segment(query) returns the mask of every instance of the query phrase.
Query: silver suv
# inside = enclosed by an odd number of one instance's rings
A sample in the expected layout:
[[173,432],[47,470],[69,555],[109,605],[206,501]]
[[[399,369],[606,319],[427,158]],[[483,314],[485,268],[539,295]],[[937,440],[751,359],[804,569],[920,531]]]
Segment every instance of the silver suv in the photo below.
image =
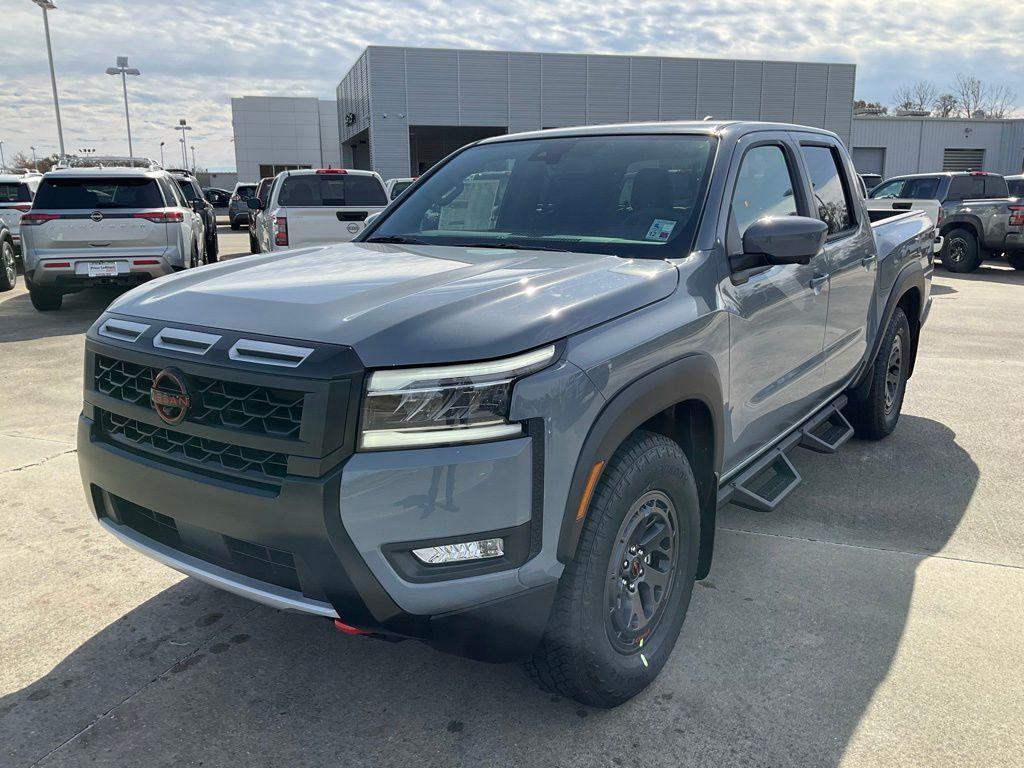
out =
[[63,294],[98,285],[132,286],[171,272],[200,265],[205,261],[205,234],[202,216],[187,202],[173,178],[166,171],[132,168],[61,169],[44,175],[30,210],[21,220],[25,274],[34,307],[41,312],[60,309]]

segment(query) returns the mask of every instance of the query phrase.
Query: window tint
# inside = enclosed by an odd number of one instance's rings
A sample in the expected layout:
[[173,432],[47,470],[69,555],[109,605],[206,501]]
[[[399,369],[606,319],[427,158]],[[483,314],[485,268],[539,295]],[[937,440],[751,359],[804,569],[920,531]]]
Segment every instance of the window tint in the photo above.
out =
[[855,225],[851,212],[850,197],[846,189],[845,176],[837,151],[833,148],[821,146],[801,146],[802,152],[811,182],[815,208],[818,218],[827,223],[829,235],[840,233],[850,229]]
[[384,206],[389,201],[381,184],[374,176],[335,174],[311,174],[286,177],[277,202],[283,206]]
[[791,174],[785,154],[780,146],[769,145],[752,148],[743,158],[734,190],[732,204],[732,225],[734,233],[741,238],[751,224],[763,217],[794,215],[798,214]]
[[1009,196],[1007,183],[1003,177],[993,175],[984,177],[984,191],[985,197],[992,198],[997,198]]
[[44,179],[37,193],[35,207],[42,209],[101,209],[124,208],[164,208],[164,202],[155,180],[151,178],[105,178],[56,178]]
[[1007,180],[1009,196],[1019,198],[1024,197],[1024,179],[1009,179]]
[[950,200],[978,199],[985,197],[984,184],[984,177],[980,176],[956,176],[951,179],[948,193],[946,197]]
[[392,214],[377,228],[373,237],[408,237],[439,245],[503,246],[565,250],[639,258],[664,256],[688,251],[696,225],[714,153],[715,138],[694,135],[658,136],[633,135],[548,138],[480,144],[459,154],[405,195]]
[[0,203],[8,203],[31,202],[32,198],[29,188],[26,184],[16,182],[12,183],[4,182],[0,184]]

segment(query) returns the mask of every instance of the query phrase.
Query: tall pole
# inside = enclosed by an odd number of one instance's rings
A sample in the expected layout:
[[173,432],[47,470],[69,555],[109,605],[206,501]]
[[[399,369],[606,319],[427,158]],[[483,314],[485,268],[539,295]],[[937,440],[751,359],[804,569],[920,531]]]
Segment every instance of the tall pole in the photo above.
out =
[[195,149],[194,145],[190,146],[192,157],[192,170],[193,176],[196,172],[197,168],[195,157]]
[[0,140],[0,171],[6,169],[6,165],[3,152],[3,140]]
[[121,72],[123,91],[127,131],[130,161],[130,165],[134,167],[134,161],[129,113],[127,92],[126,79],[126,74],[123,68]]
[[48,22],[48,6],[55,8],[56,6],[51,3],[44,4],[39,3],[43,13],[45,33],[48,54],[49,66],[59,144],[61,161],[63,161],[65,154],[64,143],[57,90],[50,32]]
[[160,144],[160,164],[162,168],[165,164],[164,161],[164,148],[165,142],[161,141]]
[[188,126],[186,119],[179,119],[179,124],[174,128],[182,133],[180,138],[182,158],[182,169],[187,169],[188,163],[186,148],[186,131],[192,130],[191,126]]

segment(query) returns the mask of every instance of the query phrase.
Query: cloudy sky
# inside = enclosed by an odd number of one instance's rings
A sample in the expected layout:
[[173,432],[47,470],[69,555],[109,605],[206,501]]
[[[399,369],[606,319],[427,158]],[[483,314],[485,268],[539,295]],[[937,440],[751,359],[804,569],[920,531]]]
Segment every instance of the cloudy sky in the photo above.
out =
[[[896,86],[927,78],[943,88],[959,70],[1013,88],[1024,106],[1024,63],[1020,42],[1024,34],[1024,5],[1012,0],[903,0],[619,0],[615,2],[462,0],[366,0],[362,2],[225,0],[56,0],[59,10],[49,13],[67,151],[89,146],[102,154],[127,154],[120,83],[103,72],[122,54],[144,74],[129,83],[136,153],[157,158],[161,141],[168,142],[164,152],[180,151],[173,127],[182,116],[195,126],[190,136],[200,166],[234,169],[229,97],[244,95],[316,95],[327,99],[360,50],[368,44],[507,49],[513,50],[756,58],[857,63],[857,97],[890,103]],[[57,143],[40,10],[28,0],[2,0],[4,51],[0,68],[0,136],[6,156],[35,146],[40,155],[56,151]]]

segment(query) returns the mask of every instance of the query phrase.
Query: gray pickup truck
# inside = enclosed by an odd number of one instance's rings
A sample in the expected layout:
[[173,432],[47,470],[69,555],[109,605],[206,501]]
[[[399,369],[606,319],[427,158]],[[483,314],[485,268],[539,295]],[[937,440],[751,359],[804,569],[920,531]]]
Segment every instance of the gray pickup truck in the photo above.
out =
[[880,440],[895,428],[930,302],[934,225],[918,211],[870,223],[849,156],[834,133],[791,125],[700,121],[561,129],[488,139],[460,150],[435,167],[350,243],[303,248],[218,264],[153,282],[120,297],[88,332],[78,455],[87,496],[101,525],[129,546],[194,577],[279,609],[330,618],[345,633],[421,640],[441,650],[490,661],[523,660],[542,687],[596,706],[613,707],[644,689],[663,667],[679,635],[695,581],[710,573],[717,509],[730,502],[770,513],[801,480],[789,454],[797,448],[832,454],[853,434]]
[[944,266],[951,271],[963,273],[975,271],[985,259],[1004,254],[1009,264],[1018,270],[1024,270],[1024,201],[1012,196],[1006,178],[997,174],[977,171],[909,175],[890,179],[871,190],[869,207],[877,209],[880,203],[897,211],[912,209],[919,200],[934,200],[940,203],[937,226],[944,241],[941,256]]

